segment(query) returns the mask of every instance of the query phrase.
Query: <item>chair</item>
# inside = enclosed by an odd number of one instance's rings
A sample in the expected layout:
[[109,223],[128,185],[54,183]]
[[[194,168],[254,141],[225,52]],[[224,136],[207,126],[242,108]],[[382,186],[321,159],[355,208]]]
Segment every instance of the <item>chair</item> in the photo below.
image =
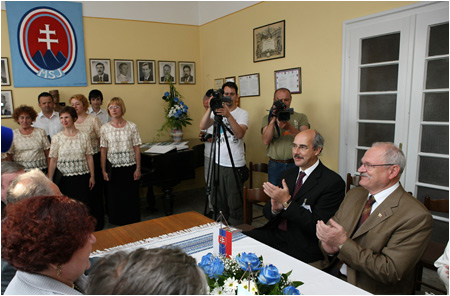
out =
[[360,176],[354,175],[356,176],[353,176],[349,173],[347,173],[346,191],[347,193],[350,189],[352,184],[354,186],[359,186]]
[[[447,292],[429,283],[422,281],[422,275],[424,267],[432,270],[437,272],[437,268],[434,265],[434,263],[443,253],[445,249],[445,244],[439,243],[434,241],[430,241],[425,251],[420,260],[416,266],[415,275],[415,281],[414,288],[416,291],[420,291],[422,285],[426,286],[440,292],[440,293],[447,294]],[[428,196],[426,196],[424,202],[425,207],[430,211],[445,213],[449,213],[449,199],[439,200],[433,200]]]
[[249,188],[253,188],[253,172],[257,172],[268,173],[268,164],[264,163],[259,163],[253,164],[253,162],[250,162],[249,165]]
[[263,202],[268,202],[270,199],[270,197],[266,195],[262,188],[255,188],[251,189],[244,186],[243,190],[244,206],[244,223],[247,224],[251,225],[253,218],[252,220],[253,213],[253,209],[252,205],[255,204]]

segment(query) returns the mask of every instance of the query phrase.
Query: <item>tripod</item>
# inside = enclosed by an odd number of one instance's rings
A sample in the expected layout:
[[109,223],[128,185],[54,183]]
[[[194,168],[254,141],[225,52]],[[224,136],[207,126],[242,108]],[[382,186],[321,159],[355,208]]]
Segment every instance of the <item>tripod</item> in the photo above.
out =
[[[222,129],[228,153],[233,170],[234,176],[237,186],[239,186],[239,178],[237,170],[234,163],[233,158],[229,144],[228,140],[227,131],[232,135],[234,135],[231,129],[226,126],[223,122],[223,117],[220,115],[215,115],[214,118],[213,128],[212,143],[210,153],[210,161],[208,169],[208,174],[206,186],[206,190],[205,215],[208,205],[208,198],[211,194],[211,189],[214,188],[213,193],[215,194],[212,197],[214,212],[214,220],[216,220],[218,216],[219,211],[224,211],[218,208],[217,189],[220,184],[219,174],[220,164],[220,143],[218,146],[217,143],[221,137],[221,129]],[[243,199],[241,190],[238,190],[241,202]],[[219,158],[216,165],[216,158],[219,154]]]

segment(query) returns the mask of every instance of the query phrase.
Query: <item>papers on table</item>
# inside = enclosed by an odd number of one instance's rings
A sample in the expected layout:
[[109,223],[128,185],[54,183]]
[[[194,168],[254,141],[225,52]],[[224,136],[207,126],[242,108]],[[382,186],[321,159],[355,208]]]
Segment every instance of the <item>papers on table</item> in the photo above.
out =
[[146,153],[150,153],[163,154],[176,149],[177,151],[182,150],[188,149],[188,141],[184,141],[186,142],[169,142],[151,143],[147,143],[141,146],[142,147],[146,147],[144,148],[150,147],[149,149],[144,152]]

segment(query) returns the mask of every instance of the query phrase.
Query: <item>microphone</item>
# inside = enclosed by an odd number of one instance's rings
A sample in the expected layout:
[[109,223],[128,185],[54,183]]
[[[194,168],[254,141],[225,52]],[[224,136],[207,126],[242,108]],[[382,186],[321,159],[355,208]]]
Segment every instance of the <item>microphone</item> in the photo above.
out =
[[10,148],[12,144],[13,140],[13,130],[7,127],[3,126],[1,126],[1,152],[3,153],[7,152]]

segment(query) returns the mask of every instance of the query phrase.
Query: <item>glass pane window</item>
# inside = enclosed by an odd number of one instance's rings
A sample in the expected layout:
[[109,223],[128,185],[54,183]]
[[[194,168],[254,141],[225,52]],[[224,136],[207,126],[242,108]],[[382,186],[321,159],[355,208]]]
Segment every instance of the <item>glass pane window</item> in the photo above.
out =
[[424,183],[437,185],[444,186],[448,187],[449,183],[449,160],[445,158],[439,158],[423,156],[420,156],[419,182]]
[[378,91],[397,91],[398,71],[398,64],[394,65],[390,65],[373,67],[361,68],[360,90],[361,92]]
[[399,61],[400,33],[395,33],[371,38],[363,39],[361,46],[361,64],[366,64],[382,62],[393,61]]
[[395,124],[370,123],[359,123],[358,146],[371,147],[374,142],[394,142]]
[[430,28],[429,51],[428,56],[444,55],[449,53],[449,24],[447,23],[445,24],[433,26]]
[[359,113],[360,119],[377,120],[395,120],[396,116],[396,106],[397,98],[395,94],[389,94],[385,95],[360,95]]
[[432,153],[443,154],[447,155],[449,147],[449,127],[447,126],[424,125],[422,128],[421,152]]
[[423,121],[447,122],[449,121],[449,92],[443,93],[426,93],[424,98],[424,102]]
[[432,89],[449,88],[449,61],[448,57],[443,59],[429,60],[427,63],[427,68],[426,89]]

